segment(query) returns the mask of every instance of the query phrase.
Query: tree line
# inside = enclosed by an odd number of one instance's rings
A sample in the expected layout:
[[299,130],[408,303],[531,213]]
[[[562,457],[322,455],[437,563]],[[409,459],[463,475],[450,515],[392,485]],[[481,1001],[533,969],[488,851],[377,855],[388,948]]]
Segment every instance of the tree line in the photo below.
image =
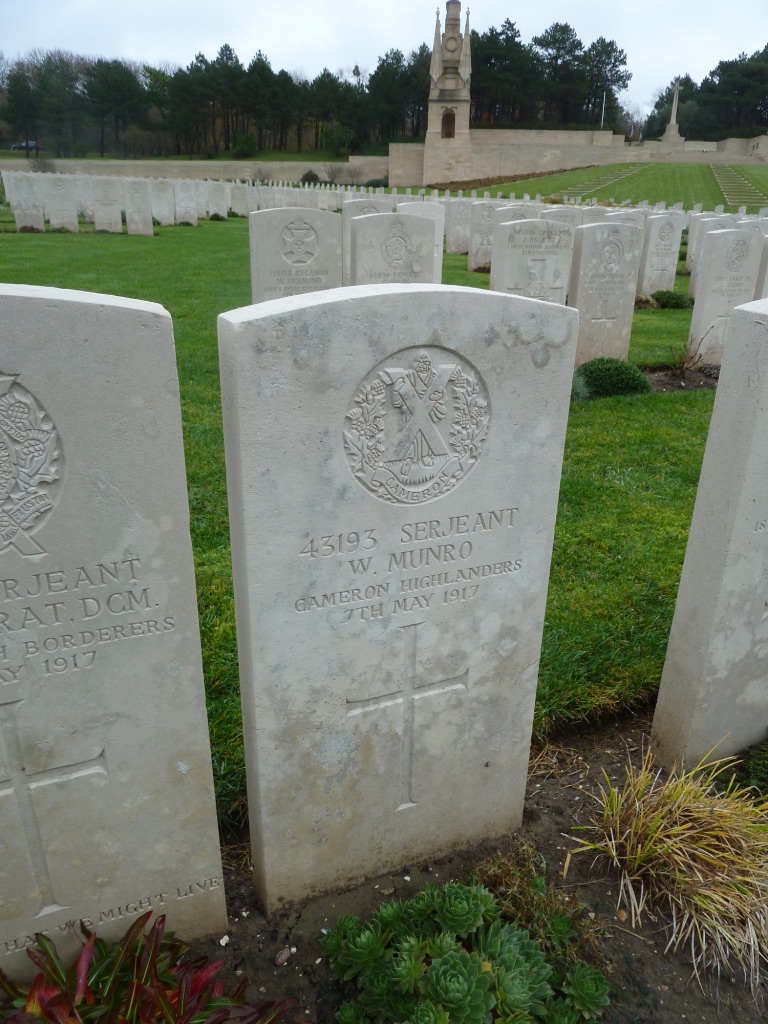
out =
[[[719,140],[728,137],[754,137],[768,131],[768,44],[763,49],[748,56],[745,52],[732,60],[721,61],[698,85],[688,73],[680,76],[677,119],[680,134],[688,139]],[[644,126],[645,138],[661,136],[670,119],[675,85],[673,80],[660,94]]]
[[[199,53],[187,67],[154,67],[124,60],[94,59],[59,50],[37,50],[11,63],[0,55],[0,146],[20,140],[38,141],[49,156],[78,156],[93,152],[129,157],[169,155],[255,157],[261,150],[323,150],[340,156],[376,144],[423,138],[427,125],[431,48],[424,44],[406,56],[398,49],[388,50],[370,74],[355,66],[349,73],[324,70],[312,80],[285,70],[274,71],[267,56],[259,51],[245,66],[230,45],[223,45],[212,61]],[[618,100],[631,79],[625,52],[603,36],[586,46],[568,23],[555,23],[529,43],[523,43],[517,27],[507,19],[500,27],[472,33],[471,124],[489,128],[604,128],[626,133],[633,118]],[[682,83],[678,121],[683,135],[704,139],[751,131],[755,125],[768,123],[768,47],[760,53],[720,64],[699,87],[686,75]],[[646,139],[662,133],[670,116],[671,90],[666,89],[643,128]]]

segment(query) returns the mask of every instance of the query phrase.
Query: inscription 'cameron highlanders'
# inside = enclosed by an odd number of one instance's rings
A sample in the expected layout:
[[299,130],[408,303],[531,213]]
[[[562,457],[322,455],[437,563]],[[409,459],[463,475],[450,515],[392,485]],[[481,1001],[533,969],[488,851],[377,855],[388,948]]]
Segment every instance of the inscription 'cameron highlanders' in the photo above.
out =
[[267,909],[323,891],[517,827],[520,822],[578,316],[565,306],[471,289],[414,284],[356,287],[234,311],[219,318],[223,411],[255,883]]
[[[106,940],[119,938],[126,926],[108,909],[137,906],[191,880],[221,876],[205,711],[172,327],[168,313],[156,304],[56,289],[0,285],[0,792],[0,966],[13,977],[27,978],[35,967],[24,952],[37,932],[54,937],[64,958],[71,961],[80,947],[72,923],[86,918]],[[189,937],[226,926],[222,888],[199,894],[192,909],[185,900],[167,902],[168,924]]]

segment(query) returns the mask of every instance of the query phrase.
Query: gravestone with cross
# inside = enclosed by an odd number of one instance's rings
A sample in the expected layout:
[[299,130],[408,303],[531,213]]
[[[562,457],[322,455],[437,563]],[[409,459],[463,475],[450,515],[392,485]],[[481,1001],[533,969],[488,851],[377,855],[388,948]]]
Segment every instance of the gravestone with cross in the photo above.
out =
[[723,758],[765,741],[768,725],[768,480],[766,465],[768,445],[768,299],[736,307],[732,312],[724,345],[721,368],[652,731],[653,750],[663,765],[682,764],[692,769],[699,761]]
[[[493,247],[494,258],[491,270],[490,287],[494,290],[565,304],[574,244],[574,228],[568,224],[538,219],[524,219],[519,221],[498,223],[494,232]],[[497,215],[502,216],[505,211],[501,210]]]
[[276,208],[251,212],[249,222],[252,299],[254,303],[292,295],[340,287],[342,282],[342,220],[337,214],[326,211],[294,208]]
[[267,909],[350,883],[502,833],[520,824],[547,583],[578,316],[564,306],[472,289],[413,284],[352,287],[235,311],[219,317],[223,410],[255,884]]
[[710,231],[701,236],[697,258],[697,296],[692,316],[688,345],[688,357],[690,361],[719,365],[723,356],[726,332],[733,309],[738,305],[749,302],[754,298],[763,244],[762,234],[750,230],[738,228]]
[[576,358],[577,365],[599,357],[626,359],[628,354],[644,229],[630,224],[604,221],[600,223],[585,224],[575,229],[574,251],[568,290],[568,305],[579,309],[579,339]]
[[13,976],[27,976],[33,965],[24,952],[38,931],[52,938],[67,959],[79,948],[72,925],[81,919],[107,939],[115,939],[146,909],[168,914],[169,924],[188,938],[226,925],[203,690],[172,327],[168,313],[156,304],[55,289],[0,285],[0,967]]

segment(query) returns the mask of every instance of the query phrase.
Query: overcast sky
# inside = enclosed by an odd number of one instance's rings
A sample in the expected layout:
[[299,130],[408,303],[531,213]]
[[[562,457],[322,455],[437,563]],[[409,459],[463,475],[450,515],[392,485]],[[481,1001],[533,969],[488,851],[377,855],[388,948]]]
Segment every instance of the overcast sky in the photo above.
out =
[[[334,73],[358,65],[365,71],[374,71],[379,57],[390,49],[402,49],[406,56],[422,42],[432,44],[436,4],[409,0],[335,0],[126,0],[0,0],[0,50],[11,60],[32,50],[58,48],[93,57],[125,58],[155,65],[187,65],[199,51],[212,60],[222,45],[229,43],[245,66],[259,49],[269,58],[273,70],[298,71],[310,80],[326,66]],[[624,49],[633,79],[620,101],[648,109],[660,91],[677,75],[689,73],[697,83],[721,61],[762,49],[768,42],[768,3],[764,0],[730,0],[726,2],[672,3],[667,0],[583,0],[578,4],[564,0],[514,5],[502,0],[478,0],[470,4],[470,26],[480,33],[510,17],[526,43],[557,21],[570,23],[586,46],[602,35]],[[445,1],[440,0],[441,21],[445,14]]]

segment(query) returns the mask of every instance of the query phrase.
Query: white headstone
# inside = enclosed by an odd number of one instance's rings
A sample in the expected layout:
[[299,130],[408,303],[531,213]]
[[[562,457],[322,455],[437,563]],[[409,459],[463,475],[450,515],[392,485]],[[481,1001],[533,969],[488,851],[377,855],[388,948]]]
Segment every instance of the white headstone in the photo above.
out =
[[727,337],[658,700],[652,734],[653,750],[663,765],[682,762],[690,769],[703,759],[727,757],[765,739],[768,726],[768,477],[764,471],[768,434],[768,301],[745,304],[733,311]]
[[341,219],[337,214],[307,209],[277,208],[253,212],[249,216],[252,301],[257,302],[341,286],[342,274]]
[[727,325],[735,307],[753,301],[764,238],[759,233],[740,229],[727,229],[704,233],[700,243],[700,253],[697,257],[697,296],[692,316],[688,348],[689,358],[699,360],[706,364],[721,364]]
[[349,284],[351,280],[351,218],[358,216],[392,212],[396,204],[392,197],[366,198],[358,198],[346,199],[342,206],[342,234],[343,270],[343,284]]
[[151,198],[152,216],[160,225],[169,226],[175,224],[175,209],[174,184],[171,179],[151,179]]
[[151,188],[150,179],[146,178],[128,178],[125,183],[126,222],[128,234],[153,235]]
[[434,241],[434,283],[442,283],[442,275],[445,227],[445,208],[437,202],[420,203],[412,202],[397,203],[397,211],[403,213],[425,217],[433,222],[435,236]]
[[225,313],[219,319],[222,395],[255,882],[267,910],[514,829],[520,824],[575,341],[575,313],[563,307],[471,289],[437,286],[354,288]]
[[565,304],[574,244],[574,228],[566,224],[537,219],[517,221],[496,225],[493,242],[493,262],[491,270],[490,286],[493,290]]
[[657,291],[674,289],[683,227],[682,218],[664,214],[648,216],[646,224],[637,289],[639,294],[650,295]]
[[45,209],[52,230],[65,230],[75,233],[79,233],[79,226],[77,212],[77,198],[73,176],[62,174],[46,174],[43,186]]
[[122,214],[125,202],[125,180],[106,176],[98,176],[93,178],[91,188],[94,212],[94,223],[96,232],[121,233],[123,229]]
[[10,173],[4,172],[3,177],[6,188],[6,192],[12,208],[17,231],[38,232],[43,232],[45,228],[44,221],[41,175],[33,173]]
[[0,957],[4,971],[23,977],[33,968],[24,951],[38,931],[50,935],[69,962],[80,947],[69,925],[80,920],[106,938],[115,940],[144,909],[168,915],[168,924],[186,937],[225,927],[226,921],[206,719],[173,335],[169,313],[156,304],[89,293],[0,284],[0,442],[3,470],[0,677],[0,894]]
[[600,357],[627,359],[643,236],[641,228],[623,224],[597,223],[575,228],[574,252],[568,294],[568,305],[579,309],[579,339],[576,358],[576,365]]
[[470,234],[467,267],[468,271],[473,271],[490,266],[492,259],[493,235],[495,223],[495,213],[498,203],[489,201],[472,202],[470,214]]
[[182,179],[174,182],[175,210],[175,216],[176,224],[181,224],[197,226],[198,214],[198,196],[196,184],[193,180]]
[[469,247],[471,200],[460,198],[449,200],[446,205],[446,252],[450,254],[468,254]]
[[356,285],[377,284],[393,284],[440,283],[436,276],[435,257],[435,223],[426,218],[408,214],[383,213],[354,217],[351,223],[351,282]]

